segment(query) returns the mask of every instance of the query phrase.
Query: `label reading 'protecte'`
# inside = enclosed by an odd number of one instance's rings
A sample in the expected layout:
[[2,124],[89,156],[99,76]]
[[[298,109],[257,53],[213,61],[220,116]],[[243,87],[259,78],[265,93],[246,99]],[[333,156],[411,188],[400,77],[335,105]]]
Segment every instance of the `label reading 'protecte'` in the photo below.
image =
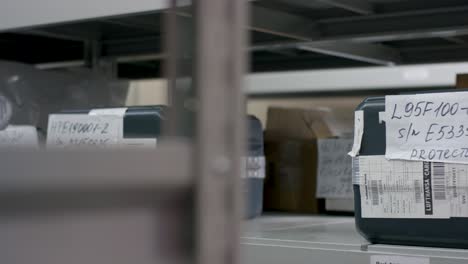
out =
[[448,162],[457,163],[468,163],[468,145],[466,145],[468,138],[468,92],[452,92],[450,93],[436,93],[409,95],[386,96],[385,102],[386,114],[386,158],[393,159]]

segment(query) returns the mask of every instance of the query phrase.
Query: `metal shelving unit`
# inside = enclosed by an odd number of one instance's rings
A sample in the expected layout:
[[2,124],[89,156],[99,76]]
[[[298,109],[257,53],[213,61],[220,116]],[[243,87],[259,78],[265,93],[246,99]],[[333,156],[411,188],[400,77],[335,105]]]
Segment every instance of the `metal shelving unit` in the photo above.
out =
[[[238,191],[239,159],[243,145],[242,98],[240,90],[244,58],[243,53],[245,28],[251,33],[249,49],[252,72],[265,72],[378,66],[387,67],[424,63],[464,61],[468,59],[468,3],[464,0],[316,0],[265,0],[251,1],[250,20],[245,12],[244,1],[220,0],[198,0],[198,9],[190,10],[188,1],[179,1],[178,19],[191,24],[194,16],[198,29],[196,46],[197,92],[199,97],[198,136],[193,142],[161,142],[158,153],[67,153],[0,153],[0,167],[3,171],[0,180],[0,196],[15,200],[0,205],[14,213],[16,204],[30,210],[38,196],[23,196],[18,194],[47,192],[66,189],[70,192],[82,193],[87,190],[104,193],[105,207],[113,204],[119,192],[129,188],[127,197],[139,192],[181,191],[190,195],[193,207],[198,214],[179,217],[196,223],[192,231],[198,247],[188,255],[203,264],[235,263],[239,259],[238,226],[239,206]],[[162,77],[162,61],[174,59],[163,47],[163,14],[167,13],[170,2],[165,0],[90,0],[80,1],[72,0],[10,1],[0,4],[0,59],[17,61],[34,65],[43,69],[74,67],[100,67],[101,62],[117,64],[119,77],[133,78]],[[256,264],[269,263],[368,263],[371,255],[398,255],[430,258],[432,264],[455,264],[468,262],[468,254],[466,250],[377,245],[368,245],[355,230],[353,219],[336,217],[289,217],[272,215],[245,223],[246,232],[241,241],[244,262]],[[251,83],[260,85],[251,88],[251,93],[308,91],[311,87],[298,84],[316,81],[315,77],[324,75],[323,70],[312,73],[268,73],[254,77]],[[338,80],[324,87],[316,87],[316,91],[330,90],[339,91],[343,83]],[[77,200],[75,196],[58,192],[55,197],[65,197],[64,202]],[[151,204],[153,196],[143,196],[133,202]],[[346,88],[352,92],[361,86],[371,87],[370,83],[357,83]],[[52,185],[44,185],[42,180],[54,181]],[[395,83],[387,83],[380,89],[384,90]],[[193,55],[187,52],[182,63]],[[442,83],[447,83],[447,79],[437,78]],[[79,209],[87,205],[75,204]],[[406,80],[410,86],[414,80]],[[423,82],[432,83],[432,78]],[[111,187],[103,191],[102,186]]]
[[[192,22],[188,27],[180,23],[179,10],[190,1],[45,1],[8,1],[0,6],[0,27],[5,37],[18,40],[32,37],[47,59],[53,49],[63,47],[61,54],[72,54],[74,49],[85,61],[84,65],[98,69],[102,62],[110,62],[102,53],[110,50],[102,46],[107,30],[118,35],[151,34],[164,31],[167,42],[178,46],[178,42],[172,42],[181,29],[194,32],[190,43],[197,52],[189,60],[197,71],[183,75],[195,80],[191,83],[180,88],[181,52],[190,53],[190,47],[167,47],[164,57],[168,65],[171,103],[167,125],[155,151],[91,150],[57,151],[3,150],[0,154],[0,165],[2,172],[0,178],[0,228],[3,238],[0,249],[1,263],[157,263],[237,263],[239,244],[238,232],[241,218],[240,193],[241,158],[244,145],[244,108],[241,81],[245,70],[243,48],[246,44],[245,26],[247,7],[244,1],[216,0],[200,0],[191,8]],[[166,30],[160,25],[139,23],[139,17],[163,10],[168,17]],[[116,40],[118,46],[134,52],[139,47],[132,46],[135,40]],[[200,106],[194,111],[181,110],[180,106],[190,100]],[[180,128],[180,120],[193,118],[192,129]],[[28,58],[39,58],[30,53],[15,59]],[[49,27],[65,29],[68,33],[57,32]],[[107,23],[110,27],[101,27],[100,23]],[[72,65],[66,62],[58,67]],[[225,41],[220,46],[218,38]],[[19,29],[21,34],[13,33]],[[4,48],[12,47],[7,43]]]
[[[251,35],[250,55],[252,72],[261,72],[379,66],[408,65],[415,64],[466,61],[468,52],[468,6],[465,0],[440,1],[436,0],[315,0],[257,0],[251,2],[250,22],[246,27]],[[0,30],[9,34],[0,34],[0,40],[8,51],[0,51],[0,59],[13,59],[45,67],[79,66],[89,64],[84,50],[97,48],[101,59],[115,60],[119,66],[119,75],[123,77],[142,78],[162,76],[161,63],[165,55],[162,48],[164,34],[161,30],[162,15],[169,1],[138,0],[131,3],[121,0],[110,3],[106,0],[78,2],[73,0],[62,1],[46,0],[32,2],[23,0],[9,2],[0,11]],[[184,7],[178,12],[190,23],[191,17],[188,1],[178,1]],[[35,43],[34,48],[24,43]]]

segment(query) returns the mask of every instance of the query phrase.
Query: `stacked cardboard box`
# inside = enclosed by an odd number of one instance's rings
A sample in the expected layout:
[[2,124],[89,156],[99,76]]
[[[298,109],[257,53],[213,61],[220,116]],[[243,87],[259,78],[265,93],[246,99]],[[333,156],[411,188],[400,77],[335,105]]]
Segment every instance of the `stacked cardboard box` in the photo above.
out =
[[316,198],[317,152],[317,140],[323,138],[327,138],[333,135],[323,119],[323,113],[313,110],[278,108],[269,108],[265,136],[265,154],[267,161],[267,176],[265,181],[264,200],[264,205],[266,210],[273,210],[308,213],[318,213],[324,208],[324,201]]

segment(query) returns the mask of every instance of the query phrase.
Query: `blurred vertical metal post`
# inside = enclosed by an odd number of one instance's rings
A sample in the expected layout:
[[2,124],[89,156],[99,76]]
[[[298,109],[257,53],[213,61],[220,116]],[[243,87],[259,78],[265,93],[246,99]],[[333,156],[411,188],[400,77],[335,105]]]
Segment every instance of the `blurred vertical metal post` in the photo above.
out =
[[170,1],[171,6],[164,14],[165,21],[166,37],[164,43],[164,49],[167,55],[164,66],[165,74],[168,83],[167,87],[168,91],[168,103],[171,107],[168,114],[168,121],[163,129],[166,135],[177,135],[177,122],[178,110],[180,106],[178,102],[183,99],[176,96],[177,61],[177,32],[176,32],[178,23],[177,22],[176,12],[177,0]]
[[239,239],[241,212],[241,199],[240,184],[242,171],[240,158],[245,154],[245,108],[242,87],[246,59],[247,17],[247,0],[199,0],[194,2],[195,6],[194,18],[196,22],[195,83],[198,97],[197,134],[195,165],[197,169],[197,192],[196,261],[200,264],[239,263]]
[[164,61],[165,76],[167,76],[168,82],[168,101],[169,105],[167,122],[165,124],[164,131],[166,136],[175,137],[192,137],[194,133],[194,119],[193,98],[196,92],[193,88],[192,78],[194,78],[193,74],[194,32],[194,22],[191,17],[192,9],[190,4],[192,0],[172,0],[170,8],[164,12],[166,33],[165,34],[164,48],[166,57]]

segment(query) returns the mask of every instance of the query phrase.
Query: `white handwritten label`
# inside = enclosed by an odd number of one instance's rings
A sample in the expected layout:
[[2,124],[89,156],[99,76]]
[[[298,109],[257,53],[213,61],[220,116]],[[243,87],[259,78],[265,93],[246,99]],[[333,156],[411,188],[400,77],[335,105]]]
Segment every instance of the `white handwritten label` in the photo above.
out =
[[373,264],[430,264],[430,259],[425,257],[409,257],[405,256],[385,255],[372,255],[370,258],[370,263]]
[[49,116],[49,120],[47,138],[47,146],[54,148],[65,148],[88,147],[93,147],[106,148],[118,146],[123,136],[123,118],[118,116],[105,115],[101,116],[97,116],[70,114],[54,114]]
[[353,139],[320,139],[318,142],[318,167],[317,190],[317,198],[353,198],[352,177],[352,162],[351,157],[347,155],[347,151],[353,146]]
[[386,158],[391,159],[449,162],[456,163],[468,163],[468,145],[466,145],[468,137],[468,92],[453,92],[449,93],[435,93],[411,95],[386,96],[386,100],[385,104],[386,110]]
[[4,130],[0,131],[0,149],[5,148],[39,148],[38,136],[36,128],[32,126],[20,125],[18,126],[14,125],[10,125]]
[[347,154],[352,157],[356,157],[359,153],[361,146],[362,138],[364,131],[364,112],[360,110],[361,111],[355,111],[354,133],[354,142],[351,151]]

